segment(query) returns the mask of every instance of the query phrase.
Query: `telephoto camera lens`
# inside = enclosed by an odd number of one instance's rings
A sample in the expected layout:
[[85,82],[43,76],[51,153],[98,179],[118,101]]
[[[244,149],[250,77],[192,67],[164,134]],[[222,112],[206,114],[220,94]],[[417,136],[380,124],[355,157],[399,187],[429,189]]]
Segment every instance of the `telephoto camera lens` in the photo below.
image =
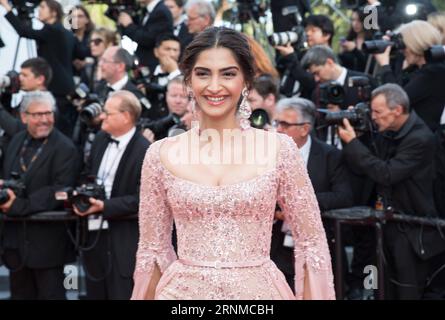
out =
[[94,118],[98,117],[101,113],[102,112],[102,108],[101,104],[97,102],[94,102],[84,107],[80,113],[80,117],[82,121],[86,123],[90,123],[92,122]]
[[286,31],[284,32],[274,33],[270,36],[268,38],[270,45],[275,46],[279,45],[282,46],[286,45],[289,43],[293,44],[293,43],[297,42],[299,37],[297,32],[291,31]]

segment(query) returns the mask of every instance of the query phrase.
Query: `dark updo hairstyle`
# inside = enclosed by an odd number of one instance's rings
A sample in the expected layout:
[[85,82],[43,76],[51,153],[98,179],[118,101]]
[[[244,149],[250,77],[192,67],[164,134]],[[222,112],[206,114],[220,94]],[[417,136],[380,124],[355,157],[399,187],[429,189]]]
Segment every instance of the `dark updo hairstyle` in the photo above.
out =
[[245,83],[249,90],[252,86],[255,73],[254,64],[254,60],[247,37],[243,34],[232,29],[224,27],[210,27],[195,36],[192,42],[187,47],[184,52],[180,65],[180,69],[184,77],[184,81],[188,84],[190,81],[192,72],[200,53],[206,50],[214,48],[224,48],[229,49],[240,66],[243,73]]

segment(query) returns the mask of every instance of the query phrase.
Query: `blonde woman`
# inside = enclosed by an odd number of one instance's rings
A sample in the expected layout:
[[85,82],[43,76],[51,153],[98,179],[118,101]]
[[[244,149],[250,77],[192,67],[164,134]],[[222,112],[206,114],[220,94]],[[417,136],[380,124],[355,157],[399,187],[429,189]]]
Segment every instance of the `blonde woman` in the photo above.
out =
[[375,55],[376,60],[382,67],[381,72],[381,76],[384,82],[400,82],[409,96],[411,107],[434,132],[440,124],[440,118],[445,105],[445,90],[443,90],[443,83],[445,83],[445,67],[444,63],[427,63],[424,56],[424,51],[435,45],[440,45],[442,42],[442,37],[439,31],[429,23],[419,20],[416,20],[402,25],[397,32],[401,34],[405,46],[403,53],[406,65],[414,66],[417,70],[409,74],[408,79],[405,83],[398,81],[390,66],[390,56],[391,46],[384,53]]

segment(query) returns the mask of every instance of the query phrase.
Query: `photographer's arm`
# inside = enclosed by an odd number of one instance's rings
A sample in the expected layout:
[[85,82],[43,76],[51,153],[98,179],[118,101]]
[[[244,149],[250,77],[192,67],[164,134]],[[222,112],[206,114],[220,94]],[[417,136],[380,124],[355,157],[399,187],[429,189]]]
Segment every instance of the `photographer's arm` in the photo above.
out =
[[27,128],[26,127],[19,119],[18,119],[11,115],[8,111],[4,109],[3,105],[0,104],[0,128],[1,128],[5,131],[7,135],[11,137],[15,135],[17,133]]
[[4,16],[16,31],[19,36],[21,37],[38,40],[39,41],[46,41],[51,38],[50,28],[48,24],[44,24],[43,29],[35,30],[31,27],[26,25],[20,21],[16,15],[11,11],[10,11]]
[[152,49],[155,47],[156,39],[160,34],[168,32],[173,32],[172,22],[171,17],[166,16],[162,15],[159,15],[154,17],[150,17],[150,24],[144,27],[131,23],[125,26],[121,25],[123,35],[126,35],[134,41],[138,43],[138,46],[145,47]]
[[[381,159],[374,155],[365,145],[355,138],[344,144],[343,151],[345,158],[350,166],[356,171],[366,175],[376,182],[382,185],[389,186],[393,185],[408,178],[422,166],[424,165],[423,160],[425,157],[425,153],[429,152],[435,148],[432,142],[428,137],[419,136],[411,139],[404,139],[398,146],[394,156],[386,160]],[[340,136],[342,135],[339,129]]]

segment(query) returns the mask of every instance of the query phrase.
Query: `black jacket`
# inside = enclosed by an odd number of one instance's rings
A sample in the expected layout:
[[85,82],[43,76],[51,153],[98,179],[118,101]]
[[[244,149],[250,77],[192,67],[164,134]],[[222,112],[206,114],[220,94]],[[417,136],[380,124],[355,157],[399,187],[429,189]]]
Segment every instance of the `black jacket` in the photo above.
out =
[[65,29],[61,23],[48,24],[44,24],[43,28],[39,30],[35,30],[23,24],[12,12],[8,12],[5,16],[10,23],[21,37],[35,39],[37,43],[37,52],[38,56],[44,58],[51,66],[53,73],[53,77],[47,89],[52,92],[55,96],[63,96],[71,93],[74,89],[72,62],[76,44],[76,40],[73,34],[69,31]]
[[193,39],[193,34],[191,34],[189,33],[187,24],[184,22],[182,22],[179,27],[179,32],[177,36],[179,39],[181,46],[181,57],[185,49],[190,43]]
[[374,187],[383,198],[387,205],[391,206],[396,210],[407,214],[423,216],[435,216],[436,212],[434,204],[432,184],[434,175],[433,168],[433,161],[435,146],[434,136],[425,124],[413,111],[407,121],[398,132],[386,132],[375,137],[375,143],[378,154],[374,154],[357,139],[352,140],[349,144],[344,144],[343,149],[344,156],[351,169],[358,174],[366,175],[368,178],[364,187],[364,196],[371,200]]
[[[16,199],[7,215],[11,217],[18,216],[26,216],[45,211],[63,210],[63,203],[54,199],[55,192],[69,186],[74,186],[78,169],[79,160],[77,152],[72,142],[57,130],[54,128],[48,139],[48,143],[43,147],[42,151],[26,174],[24,180],[26,187],[26,197]],[[66,230],[66,226],[62,223],[51,223],[27,222],[26,233],[21,223],[7,222],[4,229],[2,243],[5,248],[18,249],[27,266],[33,268],[48,268],[63,265],[66,261],[70,244]],[[22,147],[26,137],[28,136],[27,131],[22,131],[15,135],[9,145],[5,157],[3,170],[5,179],[11,178],[11,173],[17,165]],[[24,239],[26,234],[26,245]]]
[[[418,115],[428,126],[433,132],[440,126],[440,118],[445,106],[445,91],[443,85],[445,82],[445,63],[427,63],[419,69],[411,74],[407,83],[403,86],[409,97],[410,101],[411,110],[414,110]],[[383,83],[393,82],[397,82],[397,81],[389,66],[383,66],[381,76]]]
[[[137,219],[118,219],[137,215],[139,206],[139,189],[142,165],[145,154],[149,146],[149,142],[143,137],[140,131],[136,131],[126,148],[117,168],[110,199],[104,201],[104,208],[103,217],[109,222],[109,230],[111,238],[111,253],[118,264],[119,270],[122,276],[131,277],[134,271],[137,246],[139,236]],[[108,144],[108,134],[102,131],[97,134],[92,147],[90,158],[87,164],[86,172],[91,175],[97,175],[103,157]]]
[[170,11],[161,0],[151,12],[147,21],[142,27],[135,24],[131,24],[125,28],[121,28],[123,35],[126,35],[138,44],[138,46],[135,54],[140,60],[140,64],[149,67],[152,73],[155,67],[158,62],[154,54],[155,43],[158,36],[165,33],[173,33],[173,19]]

